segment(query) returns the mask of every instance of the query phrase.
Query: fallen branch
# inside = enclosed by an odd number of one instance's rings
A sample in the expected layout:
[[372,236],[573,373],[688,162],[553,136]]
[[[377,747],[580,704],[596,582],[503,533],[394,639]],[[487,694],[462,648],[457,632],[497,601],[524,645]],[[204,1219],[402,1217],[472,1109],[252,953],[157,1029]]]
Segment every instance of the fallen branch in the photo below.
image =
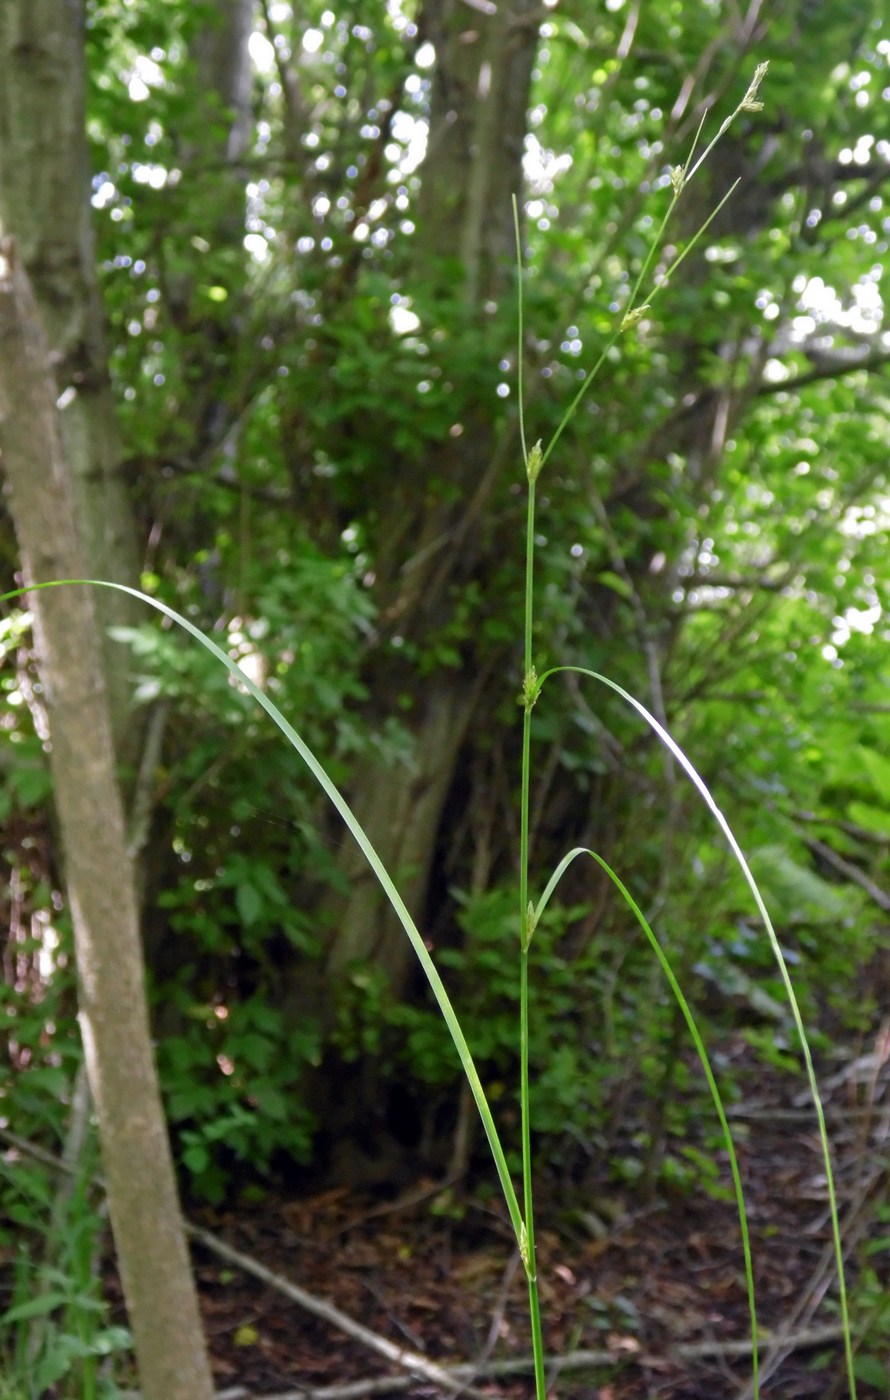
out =
[[[186,1231],[190,1238],[201,1244],[220,1258],[267,1284],[311,1314],[320,1318],[362,1345],[394,1364],[410,1372],[414,1379],[421,1378],[452,1392],[460,1391],[483,1400],[481,1393],[467,1388],[467,1381],[473,1378],[473,1368],[463,1368],[468,1373],[456,1378],[452,1370],[438,1366],[415,1351],[397,1346],[353,1319],[325,1300],[314,1295],[200,1227],[186,1222]],[[303,1397],[312,1393],[302,1390]]]

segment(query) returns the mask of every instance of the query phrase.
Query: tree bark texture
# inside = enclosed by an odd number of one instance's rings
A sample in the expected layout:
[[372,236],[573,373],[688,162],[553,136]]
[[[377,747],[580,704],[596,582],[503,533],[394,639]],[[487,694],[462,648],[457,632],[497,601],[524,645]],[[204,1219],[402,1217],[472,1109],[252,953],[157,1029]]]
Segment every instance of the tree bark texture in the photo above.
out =
[[[175,426],[175,434],[189,442],[189,454],[195,463],[202,463],[225,443],[228,451],[235,452],[243,373],[238,366],[238,348],[243,332],[247,292],[242,242],[245,228],[245,175],[239,164],[251,137],[251,63],[248,45],[253,23],[253,0],[217,0],[213,8],[203,7],[189,47],[195,87],[189,126],[181,140],[177,160],[184,181],[201,197],[193,199],[194,220],[187,227],[179,222],[172,248],[163,247],[163,278],[170,317],[184,338],[183,393]],[[225,303],[214,311],[197,289],[209,277],[226,291]],[[173,267],[165,266],[170,253]]]
[[[376,848],[416,921],[422,920],[434,844],[459,751],[472,712],[473,690],[470,681],[455,677],[450,683],[440,678],[425,700],[422,716],[414,734],[414,761],[384,768],[374,760],[356,778],[355,811],[365,829],[372,833]],[[414,956],[403,930],[388,909],[377,881],[360,851],[350,845],[344,858],[344,870],[351,893],[340,915],[327,967],[336,981],[354,961],[372,960],[397,991]]]
[[[56,390],[65,403],[66,445],[78,531],[89,576],[135,584],[139,578],[139,557],[135,521],[121,471],[122,454],[107,365],[102,306],[96,281],[90,198],[91,176],[85,126],[84,0],[5,0],[0,9],[0,219],[4,235],[15,239],[19,255],[31,283],[52,352]],[[132,597],[106,590],[96,601],[115,748],[119,761],[132,771],[138,760],[142,723],[132,707],[126,650],[107,635],[110,625],[134,625],[144,614]]]
[[[207,14],[191,46],[191,53],[197,70],[199,103],[213,129],[205,133],[200,150],[194,153],[205,162],[217,150],[228,162],[235,162],[246,152],[251,136],[251,94],[252,72],[248,46],[254,20],[254,0],[216,0],[215,12]],[[230,214],[234,225],[240,234],[243,228],[243,218],[237,206]]]
[[[62,838],[67,891],[74,926],[79,982],[79,1016],[91,1088],[97,1109],[111,1218],[145,1400],[210,1400],[213,1390],[183,1229],[150,1041],[143,977],[133,862],[127,850],[121,796],[115,773],[109,701],[104,683],[99,625],[92,589],[72,587],[35,593],[31,599],[39,664],[51,728],[50,764]],[[29,583],[84,576],[84,553],[77,532],[67,441],[67,408],[59,412],[48,343],[28,280],[11,239],[4,241],[0,303],[0,443],[25,576]]]
[[509,0],[491,8],[470,6],[459,0],[425,0],[419,19],[419,37],[435,47],[436,61],[431,99],[428,145],[418,209],[418,260],[434,259],[426,272],[435,284],[442,273],[435,263],[458,257],[462,265],[465,299],[474,308],[496,295],[516,257],[512,197],[520,192],[530,84],[542,10],[535,0]]

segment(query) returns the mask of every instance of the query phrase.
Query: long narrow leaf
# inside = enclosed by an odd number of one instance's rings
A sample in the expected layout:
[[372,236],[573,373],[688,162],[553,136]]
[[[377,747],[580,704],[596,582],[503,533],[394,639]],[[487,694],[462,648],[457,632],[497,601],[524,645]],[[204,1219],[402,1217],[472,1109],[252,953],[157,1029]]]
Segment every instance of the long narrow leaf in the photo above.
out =
[[618,695],[640,715],[684,771],[712,814],[725,838],[750,890],[770,943],[788,999],[802,1052],[811,1096],[814,1104],[826,1177],[845,1351],[847,1378],[852,1400],[856,1400],[856,1384],[853,1366],[853,1352],[842,1244],[832,1161],[823,1105],[817,1081],[808,1038],[786,961],[765,903],[747,860],[726,819],[703,779],[678,744],[641,702],[611,679],[597,672],[579,666],[557,666],[540,676],[540,686],[551,676],[565,671],[586,676],[604,685]]
[[752,1341],[752,1379],[754,1400],[759,1398],[759,1347],[752,1257],[745,1202],[738,1162],[723,1102],[697,1022],[665,952],[642,911],[620,878],[603,858],[592,849],[579,847],[570,851],[560,862],[550,879],[534,911],[533,921],[536,925],[564,873],[577,857],[586,855],[596,862],[610,879],[637,920],[657,958],[683,1016],[701,1062],[720,1124],[729,1160],[740,1225]]

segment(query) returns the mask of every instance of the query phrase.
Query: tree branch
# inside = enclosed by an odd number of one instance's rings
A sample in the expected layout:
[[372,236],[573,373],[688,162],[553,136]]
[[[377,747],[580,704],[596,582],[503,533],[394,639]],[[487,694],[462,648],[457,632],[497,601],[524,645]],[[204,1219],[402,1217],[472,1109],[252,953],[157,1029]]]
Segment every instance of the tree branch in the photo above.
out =
[[870,372],[882,368],[890,362],[890,352],[876,352],[855,361],[836,363],[829,362],[791,378],[773,382],[763,382],[754,388],[753,395],[759,398],[772,396],[781,392],[793,392],[812,383],[827,379],[838,379],[863,370]]
[[890,896],[886,893],[856,866],[846,860],[821,840],[804,835],[802,838],[806,846],[816,855],[830,865],[847,880],[861,887],[873,902],[884,911],[890,911]]
[[451,1392],[460,1391],[479,1400],[485,1400],[482,1393],[467,1386],[468,1375],[455,1376],[454,1370],[441,1367],[414,1351],[395,1345],[382,1336],[354,1320],[333,1305],[302,1288],[195,1224],[186,1223],[187,1234],[216,1255],[270,1286],[309,1313],[321,1319],[391,1363],[407,1370],[415,1379],[422,1378]]

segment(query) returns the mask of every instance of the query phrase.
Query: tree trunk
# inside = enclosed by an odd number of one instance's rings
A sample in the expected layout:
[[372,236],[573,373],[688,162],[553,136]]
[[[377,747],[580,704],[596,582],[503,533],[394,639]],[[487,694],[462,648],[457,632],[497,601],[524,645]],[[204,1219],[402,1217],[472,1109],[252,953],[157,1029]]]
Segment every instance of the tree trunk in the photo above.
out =
[[[90,576],[136,584],[139,576],[137,531],[120,468],[122,455],[108,371],[101,302],[96,282],[90,199],[91,179],[84,110],[85,69],[83,0],[6,0],[0,8],[0,214],[4,234],[15,239],[18,253],[30,281],[52,352],[58,397],[64,410],[67,451],[77,527]],[[137,602],[123,594],[106,590],[95,600],[115,747],[119,762],[132,772],[138,760],[142,723],[132,707],[127,651],[107,635],[110,625],[135,623],[143,616]]]
[[[414,735],[413,760],[384,768],[373,759],[356,778],[355,812],[365,828],[373,834],[374,844],[416,922],[422,922],[429,872],[441,816],[459,750],[472,713],[473,688],[456,677],[450,682],[440,677],[425,701]],[[327,963],[330,974],[337,981],[354,961],[372,960],[386,975],[391,987],[398,990],[413,956],[404,931],[388,909],[385,898],[362,853],[350,846],[343,862],[351,893],[338,919],[337,934]]]
[[459,0],[425,0],[418,22],[420,39],[432,44],[436,53],[427,150],[418,205],[417,261],[433,286],[441,280],[441,265],[459,257],[464,272],[464,294],[468,305],[482,309],[484,301],[497,295],[516,257],[512,197],[520,191],[531,75],[542,13],[538,0],[505,0],[495,7],[469,6]]
[[[251,138],[251,93],[252,71],[248,47],[254,20],[254,0],[216,0],[215,12],[208,11],[201,19],[201,27],[190,48],[197,69],[199,106],[209,126],[202,134],[201,147],[193,153],[204,162],[217,155],[234,164],[245,154]],[[229,209],[229,231],[243,232],[243,186],[240,203]]]
[[[151,1050],[142,973],[134,861],[127,849],[119,766],[133,773],[141,744],[141,717],[132,709],[126,652],[107,635],[110,625],[137,622],[142,612],[132,598],[110,590],[69,589],[36,595],[32,603],[39,666],[51,725],[50,763],[62,840],[65,879],[75,932],[81,1026],[91,1090],[96,1101],[112,1222],[144,1391],[151,1400],[211,1396],[213,1389],[179,1212],[174,1175]],[[82,0],[11,0],[0,8],[0,210],[9,261],[2,285],[0,362],[5,400],[0,411],[4,463],[12,491],[12,512],[27,582],[89,575],[133,584],[138,578],[137,532],[120,469],[121,450],[108,370],[91,223],[89,159],[85,125],[84,9]]]
[[[528,96],[541,12],[532,0],[506,0],[489,14],[453,0],[427,0],[419,19],[419,35],[436,50],[427,156],[424,165],[414,252],[417,276],[449,293],[456,315],[490,319],[514,261],[513,195],[520,194]],[[488,402],[465,419],[461,435],[435,444],[403,483],[396,480],[381,500],[375,564],[381,614],[389,630],[417,643],[448,622],[467,582],[500,562],[486,535],[485,510],[511,462],[520,471],[518,440],[509,428],[498,437]],[[400,693],[410,693],[414,704],[407,723],[413,744],[412,761],[387,767],[370,759],[355,776],[351,794],[354,806],[416,919],[422,920],[444,805],[453,781],[460,747],[497,658],[471,642],[466,649],[466,668],[422,676],[375,653],[373,660],[374,707],[383,717]],[[352,960],[373,959],[398,995],[412,960],[409,943],[356,853],[343,859],[351,891],[345,903],[329,900],[328,917],[336,931],[327,963],[335,981]],[[454,299],[453,262],[459,254],[463,280]]]
[[[176,159],[183,183],[192,189],[192,221],[177,220],[175,238],[161,249],[167,315],[182,340],[182,390],[172,434],[180,450],[183,441],[194,463],[207,461],[222,448],[235,455],[245,371],[239,360],[248,310],[247,272],[249,260],[243,245],[245,230],[245,174],[241,163],[252,134],[251,94],[252,68],[248,44],[253,26],[253,0],[215,0],[215,5],[200,7],[188,52],[195,69],[195,86],[189,115]],[[223,289],[225,300],[214,307],[198,290],[207,279]]]
[[[79,1015],[92,1094],[96,1103],[110,1212],[145,1400],[211,1400],[213,1386],[189,1264],[151,1047],[143,981],[134,866],[127,849],[122,805],[114,764],[109,697],[104,684],[99,625],[91,590],[71,587],[32,595],[36,644],[51,729],[50,763],[62,837],[68,899],[74,925],[79,983]],[[0,290],[0,444],[11,489],[11,507],[27,582],[84,576],[84,555],[75,522],[74,494],[48,345],[29,283],[10,239],[3,244],[5,267]]]

